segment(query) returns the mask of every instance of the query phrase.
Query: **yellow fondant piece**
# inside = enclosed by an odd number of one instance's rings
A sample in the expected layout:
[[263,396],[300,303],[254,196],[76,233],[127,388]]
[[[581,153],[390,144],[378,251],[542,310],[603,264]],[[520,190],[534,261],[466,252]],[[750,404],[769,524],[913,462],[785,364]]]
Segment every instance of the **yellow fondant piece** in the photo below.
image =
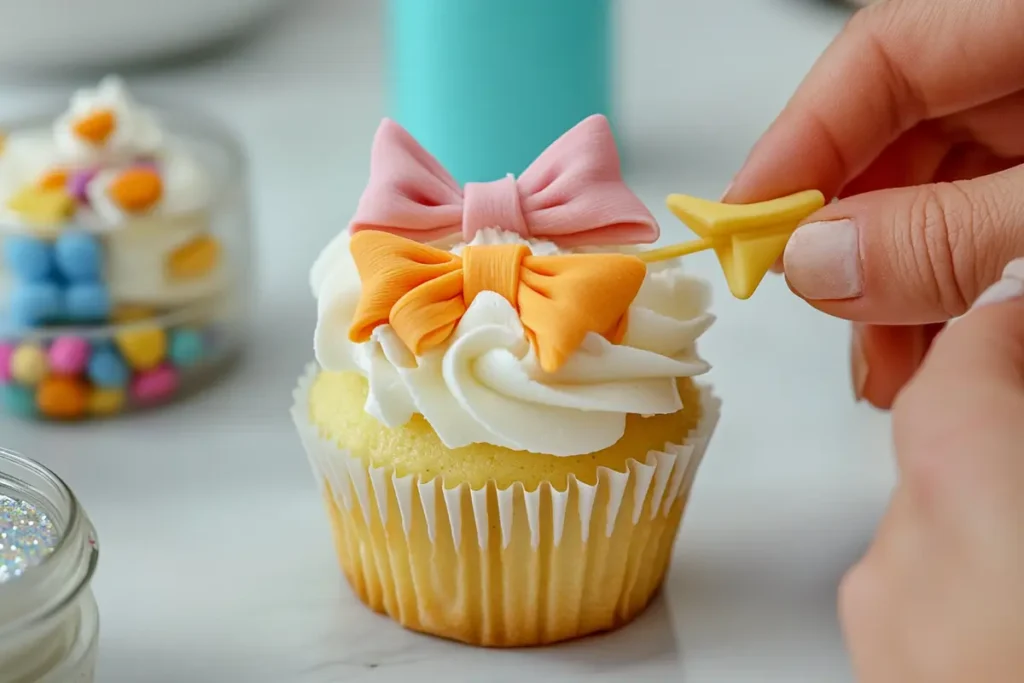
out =
[[667,260],[708,249],[714,249],[720,262],[732,294],[740,299],[747,299],[753,294],[767,272],[783,253],[789,238],[800,222],[825,205],[824,196],[815,189],[773,200],[753,204],[737,205],[710,201],[675,193],[667,198],[667,207],[702,239],[645,252],[639,255],[646,263]]
[[198,278],[207,275],[214,270],[220,261],[221,255],[220,243],[211,236],[200,236],[179,247],[168,258],[166,266],[168,275],[173,280],[184,280]]
[[635,256],[615,253],[535,256],[526,245],[469,246],[459,255],[384,232],[362,231],[353,235],[349,245],[364,288],[350,328],[350,338],[356,342],[366,341],[376,327],[388,323],[411,351],[417,355],[444,342],[453,332],[475,296],[485,290],[496,292],[516,308],[544,371],[555,372],[579,347],[588,333],[595,332],[618,344],[625,332],[627,313],[644,280],[647,267]]
[[14,212],[31,225],[44,227],[57,225],[69,219],[75,213],[75,199],[63,188],[45,188],[34,186],[29,186],[16,193],[8,199],[7,205],[10,210]]

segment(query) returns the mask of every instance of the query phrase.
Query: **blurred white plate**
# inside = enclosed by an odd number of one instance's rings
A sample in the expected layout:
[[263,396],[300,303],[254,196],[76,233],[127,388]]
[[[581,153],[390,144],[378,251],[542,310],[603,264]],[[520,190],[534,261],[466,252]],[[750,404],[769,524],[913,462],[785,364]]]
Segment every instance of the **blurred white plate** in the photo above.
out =
[[43,68],[100,67],[124,64],[136,60],[148,60],[201,48],[239,33],[288,0],[0,0],[0,67]]

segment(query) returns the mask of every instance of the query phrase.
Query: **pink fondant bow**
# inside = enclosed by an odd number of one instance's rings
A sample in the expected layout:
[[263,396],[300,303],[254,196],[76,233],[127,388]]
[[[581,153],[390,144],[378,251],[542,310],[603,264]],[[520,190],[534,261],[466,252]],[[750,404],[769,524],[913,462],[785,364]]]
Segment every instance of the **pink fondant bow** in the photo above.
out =
[[648,210],[623,182],[617,150],[606,117],[594,114],[577,125],[549,146],[517,180],[512,176],[488,183],[467,183],[464,190],[433,156],[398,124],[385,118],[375,136],[371,156],[370,178],[349,228],[353,232],[365,230],[385,231],[424,243],[459,232],[467,243],[482,228],[499,227],[529,238],[547,239],[566,247],[634,244],[655,242],[659,235],[658,225]]

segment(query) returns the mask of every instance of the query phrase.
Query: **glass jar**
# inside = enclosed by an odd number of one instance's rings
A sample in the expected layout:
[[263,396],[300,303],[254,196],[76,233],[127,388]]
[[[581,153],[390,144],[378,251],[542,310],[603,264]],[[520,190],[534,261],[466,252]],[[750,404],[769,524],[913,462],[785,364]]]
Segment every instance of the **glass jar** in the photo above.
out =
[[[198,113],[167,107],[151,107],[180,152],[192,159],[208,180],[207,201],[187,213],[125,219],[122,224],[89,233],[101,261],[101,287],[106,287],[107,312],[91,320],[59,319],[36,323],[31,316],[42,294],[17,271],[12,241],[29,242],[29,251],[58,254],[63,236],[85,232],[70,218],[66,227],[44,236],[19,234],[0,222],[0,410],[23,417],[62,420],[104,417],[167,403],[211,382],[229,367],[241,349],[250,312],[252,256],[246,159],[239,143],[221,124]],[[43,115],[0,123],[10,140],[20,131],[48,131],[60,108]],[[55,277],[70,310],[73,298],[67,278],[60,272]],[[192,280],[178,278],[171,266],[182,266]]]
[[89,683],[93,682],[100,616],[89,585],[98,561],[98,547],[92,524],[68,487],[54,474],[39,464],[0,448],[0,496],[27,503],[48,517],[55,530],[56,542],[51,551],[37,564],[24,567],[21,573],[0,582],[0,675],[5,683]]

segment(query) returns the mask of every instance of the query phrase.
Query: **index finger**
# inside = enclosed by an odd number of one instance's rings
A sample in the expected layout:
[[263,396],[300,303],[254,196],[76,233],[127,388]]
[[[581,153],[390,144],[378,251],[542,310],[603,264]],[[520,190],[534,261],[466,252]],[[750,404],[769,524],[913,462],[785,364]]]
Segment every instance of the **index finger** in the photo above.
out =
[[1013,0],[984,0],[968,3],[957,0],[890,0],[857,13],[812,69],[779,117],[755,146],[724,198],[733,203],[755,202],[816,188],[827,197],[835,197],[843,186],[859,174],[894,140],[919,122],[973,107],[1017,91],[1024,83],[1024,44],[1017,27],[1024,25],[1024,4]]

